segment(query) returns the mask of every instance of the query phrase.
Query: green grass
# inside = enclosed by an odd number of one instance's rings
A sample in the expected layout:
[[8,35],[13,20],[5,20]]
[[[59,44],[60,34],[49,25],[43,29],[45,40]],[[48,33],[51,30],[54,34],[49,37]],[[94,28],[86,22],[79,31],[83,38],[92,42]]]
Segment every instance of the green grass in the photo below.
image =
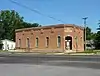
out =
[[0,50],[0,52],[8,52],[8,50]]
[[[100,55],[100,50],[85,50],[84,52],[70,52],[70,53],[64,53],[65,55],[73,55],[73,54],[76,54],[76,55],[88,55],[89,54],[89,55],[92,55],[95,54],[95,55]],[[58,53],[59,54],[59,53],[62,53],[63,56],[63,53],[62,52],[36,52],[41,54],[57,54]],[[18,53],[18,52],[10,52],[8,50],[0,50],[0,52],[8,52],[8,53],[11,53],[14,54],[14,53]],[[27,52],[22,52],[24,54],[24,53],[27,53]],[[28,52],[28,53],[31,53],[31,52]],[[21,53],[21,52],[20,52]],[[33,53],[33,52],[32,52]]]
[[85,54],[83,55],[88,54],[100,54],[100,50],[86,50],[82,52],[75,52],[67,53],[71,55],[72,54]]

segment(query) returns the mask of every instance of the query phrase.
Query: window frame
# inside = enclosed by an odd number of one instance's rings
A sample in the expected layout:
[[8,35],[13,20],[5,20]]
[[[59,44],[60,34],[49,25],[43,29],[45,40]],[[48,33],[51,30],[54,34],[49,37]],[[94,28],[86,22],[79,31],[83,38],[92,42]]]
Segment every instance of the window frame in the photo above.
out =
[[57,37],[57,47],[60,48],[61,46],[61,36],[59,34]]
[[21,39],[18,39],[18,48],[21,48]]
[[35,47],[38,48],[39,44],[39,39],[40,38],[36,37],[35,42]]
[[27,37],[26,42],[26,47],[29,48],[30,48],[30,41],[29,37]]
[[46,41],[45,45],[48,49],[49,45],[49,37],[46,37]]

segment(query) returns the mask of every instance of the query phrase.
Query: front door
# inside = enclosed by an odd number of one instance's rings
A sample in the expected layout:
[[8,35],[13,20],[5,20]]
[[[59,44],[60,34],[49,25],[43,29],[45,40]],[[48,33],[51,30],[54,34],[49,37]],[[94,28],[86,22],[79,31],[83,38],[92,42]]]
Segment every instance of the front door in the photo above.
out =
[[71,36],[67,36],[66,38],[65,36],[65,50],[69,52],[70,51],[72,50],[72,37]]
[[65,40],[65,48],[66,50],[70,50],[70,40]]

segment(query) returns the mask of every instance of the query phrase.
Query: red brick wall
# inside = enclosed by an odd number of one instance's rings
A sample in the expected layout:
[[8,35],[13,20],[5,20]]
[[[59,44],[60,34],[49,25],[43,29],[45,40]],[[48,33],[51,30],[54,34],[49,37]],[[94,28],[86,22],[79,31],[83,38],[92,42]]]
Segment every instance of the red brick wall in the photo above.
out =
[[[64,33],[63,29],[65,28],[55,28],[51,30],[51,28],[47,28],[49,29],[43,29],[42,32],[40,28],[40,30],[33,30],[17,32],[16,35],[16,47],[18,47],[18,40],[21,39],[21,49],[26,49],[26,44],[27,46],[26,39],[29,38],[30,42],[30,46],[32,52],[32,50],[35,51],[33,50],[39,51],[37,50],[42,51],[52,51],[50,50],[54,51],[57,50],[55,51],[60,51],[65,50],[63,48],[63,44],[64,38],[63,40]],[[57,46],[57,36],[60,35],[61,37],[61,46],[59,49]],[[36,37],[40,38],[39,39],[39,42],[38,49],[35,45],[36,41]],[[49,37],[49,44],[48,49],[46,46],[46,37]]]
[[[24,51],[39,52],[64,52],[65,49],[64,44],[65,46],[65,41],[64,41],[66,36],[70,35],[72,38],[72,50],[76,51],[76,42],[75,38],[77,35],[78,39],[78,43],[77,41],[78,46],[77,51],[83,51],[84,49],[83,31],[82,29],[75,27],[60,27],[62,28],[58,27],[51,27],[49,28],[33,29],[25,31],[27,30],[25,30],[16,32],[16,49],[18,49],[18,42],[20,38],[21,40],[21,45],[20,49],[24,49]],[[58,34],[61,38],[61,46],[59,49],[57,46],[57,40]],[[47,49],[46,44],[46,37],[49,37],[49,46]],[[28,39],[29,37],[30,49],[26,48],[27,44],[26,39],[27,41],[27,37]],[[37,37],[39,38],[38,49],[35,45],[36,41],[36,37]],[[68,29],[67,30],[67,32],[66,30],[65,32],[66,28],[70,28],[71,30],[73,30],[68,32]]]

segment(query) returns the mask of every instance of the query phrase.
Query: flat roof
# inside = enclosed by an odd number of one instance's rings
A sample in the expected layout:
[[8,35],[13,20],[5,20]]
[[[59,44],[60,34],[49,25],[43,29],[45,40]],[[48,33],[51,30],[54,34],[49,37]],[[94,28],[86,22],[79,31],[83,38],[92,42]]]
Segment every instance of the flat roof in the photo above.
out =
[[25,28],[20,29],[16,29],[15,32],[24,31],[29,30],[33,30],[38,29],[36,30],[41,29],[47,29],[45,28],[49,29],[47,28],[58,27],[58,28],[62,27],[60,28],[65,27],[71,27],[69,26],[74,27],[75,27],[79,28],[83,30],[84,28],[84,27],[73,24],[57,24],[55,25],[51,25],[38,27]]

